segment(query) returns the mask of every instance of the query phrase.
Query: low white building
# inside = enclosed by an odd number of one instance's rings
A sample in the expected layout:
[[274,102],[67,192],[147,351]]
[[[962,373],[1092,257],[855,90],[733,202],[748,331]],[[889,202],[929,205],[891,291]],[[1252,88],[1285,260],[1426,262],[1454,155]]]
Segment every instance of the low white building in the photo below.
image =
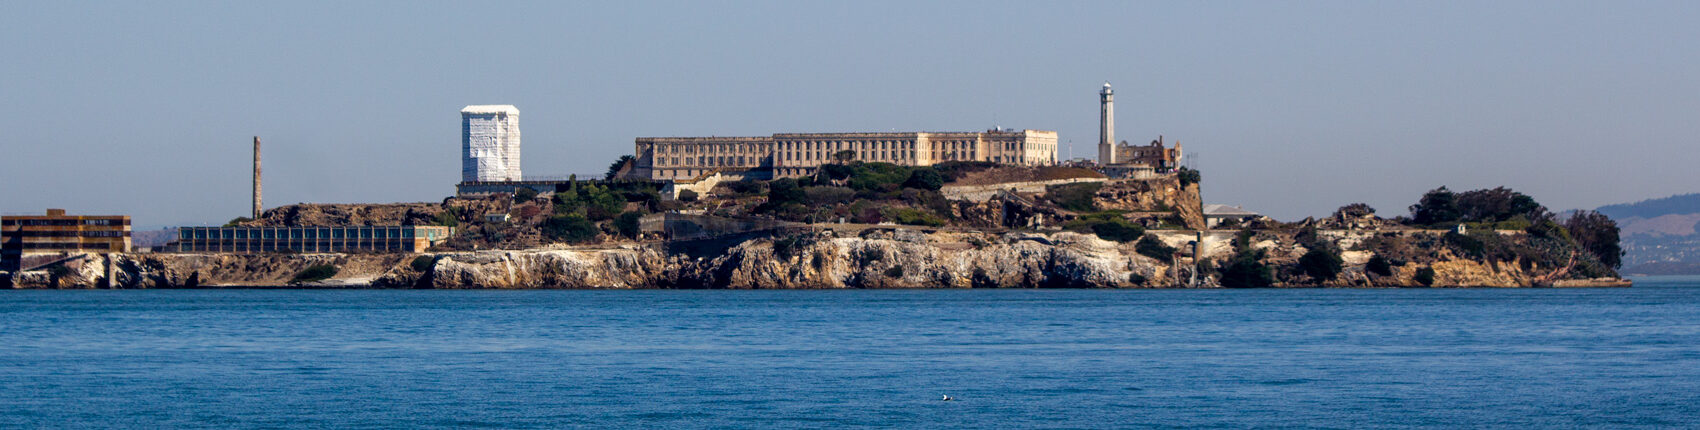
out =
[[1262,215],[1252,211],[1248,211],[1238,206],[1232,206],[1220,204],[1207,204],[1203,206],[1203,214],[1208,228],[1214,228],[1225,223],[1231,225],[1236,225],[1245,221],[1261,217]]

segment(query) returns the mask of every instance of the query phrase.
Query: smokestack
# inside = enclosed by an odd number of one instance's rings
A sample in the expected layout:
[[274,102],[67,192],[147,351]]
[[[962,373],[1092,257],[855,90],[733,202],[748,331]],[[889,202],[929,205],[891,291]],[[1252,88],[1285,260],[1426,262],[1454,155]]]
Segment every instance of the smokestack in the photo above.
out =
[[261,167],[261,145],[259,137],[255,136],[253,142],[253,172],[252,219],[259,219],[261,214],[262,204]]

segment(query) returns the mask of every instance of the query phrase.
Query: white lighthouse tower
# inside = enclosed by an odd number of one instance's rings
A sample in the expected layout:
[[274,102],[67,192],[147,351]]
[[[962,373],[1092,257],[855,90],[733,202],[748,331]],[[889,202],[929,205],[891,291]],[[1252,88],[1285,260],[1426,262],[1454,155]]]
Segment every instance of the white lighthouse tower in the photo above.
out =
[[1108,165],[1116,163],[1116,143],[1114,137],[1114,130],[1113,91],[1109,82],[1105,82],[1100,93],[1101,110],[1100,133],[1100,140],[1098,148],[1098,161],[1100,165]]

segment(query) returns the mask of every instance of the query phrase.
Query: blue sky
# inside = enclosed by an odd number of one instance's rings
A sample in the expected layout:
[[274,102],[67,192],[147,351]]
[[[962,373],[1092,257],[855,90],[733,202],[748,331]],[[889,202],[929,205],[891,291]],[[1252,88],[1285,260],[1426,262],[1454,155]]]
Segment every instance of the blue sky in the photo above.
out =
[[130,213],[139,227],[214,224],[248,213],[248,142],[257,134],[266,142],[266,206],[303,202],[437,201],[450,194],[459,176],[459,108],[469,104],[515,104],[521,109],[526,174],[599,173],[639,136],[762,135],[778,132],[901,130],[980,130],[995,126],[1057,130],[1076,157],[1092,157],[1097,131],[1096,89],[1107,79],[1117,87],[1118,138],[1140,143],[1161,134],[1198,155],[1207,202],[1237,204],[1287,220],[1326,214],[1342,204],[1362,201],[1395,216],[1427,189],[1510,186],[1556,209],[1583,208],[1700,190],[1700,43],[1700,2],[1353,2],[606,2],[600,3],[414,2],[9,2],[0,9],[0,212],[25,213],[58,206],[80,213]]

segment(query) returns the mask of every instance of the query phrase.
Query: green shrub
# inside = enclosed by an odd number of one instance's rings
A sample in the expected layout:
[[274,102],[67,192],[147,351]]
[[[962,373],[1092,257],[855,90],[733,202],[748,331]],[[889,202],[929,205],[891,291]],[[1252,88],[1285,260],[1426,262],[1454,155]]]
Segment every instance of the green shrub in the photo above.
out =
[[1103,239],[1123,243],[1139,240],[1144,234],[1144,230],[1141,226],[1122,220],[1117,220],[1094,224],[1092,228],[1093,233]]
[[528,202],[536,198],[539,192],[529,187],[522,186],[517,188],[513,194],[513,201],[516,203],[521,203]]
[[681,190],[678,195],[678,200],[685,202],[694,202],[698,200],[698,193],[692,190],[687,189],[685,190]]
[[811,186],[803,189],[805,195],[808,201],[815,205],[830,205],[846,203],[854,200],[856,192],[848,188],[831,186]]
[[903,183],[902,187],[935,191],[943,187],[944,180],[943,176],[935,170],[930,168],[919,168],[912,171],[907,180]]
[[246,217],[238,217],[229,221],[222,226],[225,227],[237,227],[244,223],[253,221],[253,219]]
[[616,192],[607,187],[597,185],[593,183],[578,184],[577,182],[570,182],[567,187],[554,195],[555,204],[554,213],[558,215],[579,215],[594,221],[605,220],[609,219],[623,211],[626,200],[622,193]]
[[621,214],[615,221],[615,225],[621,235],[631,238],[636,239],[640,233],[642,212],[629,211]]
[[425,272],[432,268],[436,261],[436,257],[432,256],[419,256],[410,261],[410,268],[417,272]]
[[1379,254],[1375,254],[1370,258],[1365,267],[1366,272],[1382,276],[1392,276],[1392,265],[1388,259]]
[[595,224],[582,216],[572,215],[559,215],[552,216],[539,226],[545,237],[553,240],[574,243],[588,242],[594,239],[600,231]]
[[434,217],[434,224],[439,226],[456,227],[459,225],[459,218],[460,209],[457,207],[448,207]]
[[930,168],[938,172],[948,181],[955,181],[970,173],[995,168],[1001,166],[997,163],[984,161],[949,161],[936,164]]
[[1298,262],[1301,271],[1316,280],[1333,280],[1343,269],[1343,259],[1336,253],[1326,247],[1316,247],[1311,249],[1301,256]]
[[1220,271],[1221,277],[1220,282],[1222,286],[1232,288],[1251,288],[1272,286],[1275,280],[1271,268],[1261,263],[1264,254],[1262,250],[1237,253]]
[[1086,214],[1064,223],[1063,228],[1067,230],[1083,233],[1092,233],[1103,239],[1124,243],[1139,240],[1144,234],[1144,228],[1122,218],[1121,213],[1116,211],[1106,211]]
[[1424,267],[1417,270],[1413,278],[1416,282],[1424,286],[1432,286],[1435,282],[1435,271],[1430,267]]
[[847,182],[850,188],[860,191],[876,191],[885,192],[896,191],[912,175],[909,168],[889,163],[862,163],[851,166],[854,171]]
[[1156,259],[1166,261],[1170,260],[1177,251],[1176,248],[1169,246],[1159,239],[1151,235],[1144,235],[1136,244],[1135,248],[1137,253]]
[[335,265],[313,265],[296,274],[290,283],[303,283],[320,281],[331,278],[337,274],[339,270]]
[[1192,169],[1185,167],[1180,167],[1177,172],[1177,177],[1182,187],[1201,182],[1201,173],[1197,170]]
[[945,225],[945,220],[930,212],[911,208],[898,208],[890,211],[890,218],[896,223],[908,225],[917,225],[939,227]]
[[1255,231],[1248,228],[1236,232],[1233,241],[1233,246],[1237,252],[1243,253],[1249,251],[1253,240],[1256,235]]
[[1052,186],[1047,189],[1046,198],[1064,209],[1077,212],[1088,212],[1097,210],[1094,198],[1097,191],[1101,189],[1102,183],[1092,182],[1094,183],[1081,183]]
[[797,183],[794,179],[786,178],[773,181],[769,183],[768,196],[768,200],[767,204],[775,207],[787,204],[806,204],[807,194]]
[[764,194],[767,189],[766,182],[754,181],[735,181],[733,182],[723,182],[717,187],[725,189],[725,194],[729,197],[750,197]]
[[[792,257],[801,255],[813,242],[811,238],[799,236],[791,236],[772,240],[772,245],[775,255],[783,259],[788,259]],[[817,258],[817,264],[821,264]]]

